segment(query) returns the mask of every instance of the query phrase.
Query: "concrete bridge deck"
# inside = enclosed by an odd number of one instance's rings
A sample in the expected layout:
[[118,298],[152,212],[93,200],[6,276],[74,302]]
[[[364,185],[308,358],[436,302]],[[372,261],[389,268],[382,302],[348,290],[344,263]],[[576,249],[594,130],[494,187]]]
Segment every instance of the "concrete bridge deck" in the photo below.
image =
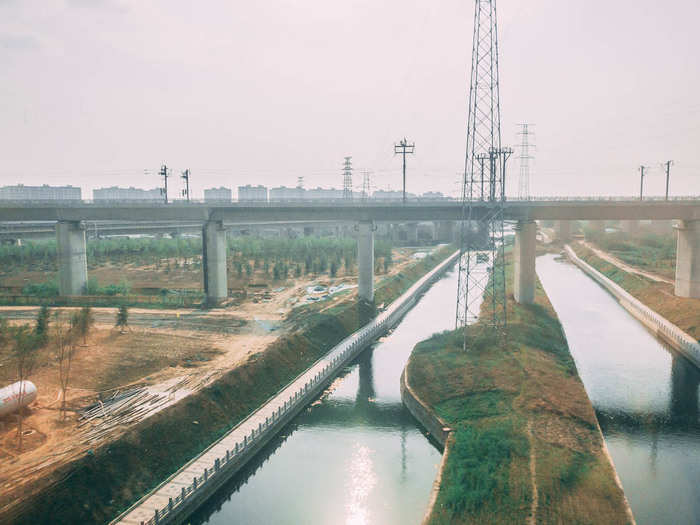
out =
[[[0,221],[137,221],[142,222],[159,221],[193,221],[197,222],[222,221],[234,223],[245,222],[266,222],[365,221],[384,222],[462,220],[462,205],[457,201],[424,202],[407,204],[379,202],[360,203],[339,201],[331,203],[265,203],[208,204],[204,203],[140,204],[33,203],[0,202]],[[700,197],[680,200],[572,200],[550,201],[545,200],[507,201],[504,205],[504,217],[508,220],[634,220],[652,219],[661,220],[700,220]],[[488,216],[493,206],[491,202],[475,202],[473,220]]]

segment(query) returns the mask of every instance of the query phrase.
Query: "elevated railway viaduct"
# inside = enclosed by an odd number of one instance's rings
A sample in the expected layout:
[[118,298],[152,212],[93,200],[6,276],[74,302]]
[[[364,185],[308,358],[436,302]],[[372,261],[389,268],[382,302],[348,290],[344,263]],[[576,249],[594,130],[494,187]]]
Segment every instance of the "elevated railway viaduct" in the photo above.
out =
[[[209,303],[218,303],[227,297],[226,257],[226,224],[309,224],[323,222],[357,223],[359,282],[359,296],[369,300],[373,300],[374,246],[374,231],[378,223],[414,223],[428,221],[447,224],[464,219],[461,204],[453,201],[407,203],[358,203],[350,201],[327,203],[204,204],[200,203],[152,204],[92,204],[10,203],[0,204],[0,222],[41,221],[55,223],[59,272],[59,288],[62,295],[81,295],[87,283],[85,224],[91,221],[110,221],[140,225],[145,232],[155,224],[160,228],[166,223],[185,225],[189,229],[201,227],[203,243],[204,288]],[[570,234],[570,220],[600,221],[677,220],[677,248],[675,294],[684,297],[700,297],[700,198],[673,200],[616,200],[612,199],[511,201],[504,204],[505,219],[517,222],[514,251],[515,273],[515,299],[522,303],[534,301],[536,220],[557,220],[560,239],[566,240]],[[475,221],[488,217],[492,205],[487,201],[474,202],[471,219]]]

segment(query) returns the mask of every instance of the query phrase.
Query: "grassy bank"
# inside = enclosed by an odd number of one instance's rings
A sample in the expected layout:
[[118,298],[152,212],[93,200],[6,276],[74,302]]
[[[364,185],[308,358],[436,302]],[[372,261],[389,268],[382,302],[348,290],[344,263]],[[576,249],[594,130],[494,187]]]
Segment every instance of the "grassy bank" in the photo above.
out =
[[[238,423],[342,339],[360,327],[375,314],[374,305],[363,303],[346,303],[321,312],[316,304],[298,309],[291,315],[295,330],[277,340],[262,353],[251,357],[246,363],[230,371],[210,386],[188,397],[136,426],[116,441],[100,448],[55,472],[38,486],[17,506],[6,499],[0,499],[0,506],[8,506],[0,518],[1,522],[36,524],[45,523],[104,523],[117,515]],[[383,301],[394,300],[409,286],[452,252],[449,248],[417,263],[381,285]]]
[[630,273],[607,261],[595,255],[592,251],[578,243],[573,243],[572,247],[578,256],[628,292],[643,303],[661,315],[696,339],[700,341],[700,299],[676,297],[674,293],[674,286],[670,284],[654,281],[642,276]]
[[558,319],[538,281],[535,305],[517,305],[512,298],[512,269],[509,264],[507,271],[509,290],[508,314],[509,318],[508,343],[505,348],[478,325],[473,328],[468,352],[462,351],[462,335],[458,332],[441,333],[415,347],[408,366],[411,387],[452,429],[453,444],[445,465],[436,502],[429,520],[430,524],[494,523],[629,523],[623,492],[616,483],[613,469],[605,453],[593,410],[579,377]]
[[676,241],[674,232],[660,233],[653,231],[647,226],[643,226],[635,233],[617,232],[606,232],[586,230],[586,240],[592,242],[602,249],[617,257],[625,263],[649,272],[673,279],[675,275]]

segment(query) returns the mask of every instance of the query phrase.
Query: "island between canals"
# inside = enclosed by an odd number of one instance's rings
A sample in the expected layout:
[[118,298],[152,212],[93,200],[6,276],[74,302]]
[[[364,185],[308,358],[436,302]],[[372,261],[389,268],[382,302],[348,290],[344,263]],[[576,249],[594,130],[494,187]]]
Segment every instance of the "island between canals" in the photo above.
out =
[[[406,406],[444,448],[443,459],[424,524],[580,523],[635,524],[634,519],[604,442],[595,414],[568,349],[566,338],[555,312],[538,280],[534,305],[521,305],[514,302],[510,285],[507,290],[508,331],[505,345],[479,322],[470,328],[468,351],[463,351],[462,331],[440,333],[416,345],[402,376],[402,397]],[[512,283],[512,259],[507,255],[507,283]]]

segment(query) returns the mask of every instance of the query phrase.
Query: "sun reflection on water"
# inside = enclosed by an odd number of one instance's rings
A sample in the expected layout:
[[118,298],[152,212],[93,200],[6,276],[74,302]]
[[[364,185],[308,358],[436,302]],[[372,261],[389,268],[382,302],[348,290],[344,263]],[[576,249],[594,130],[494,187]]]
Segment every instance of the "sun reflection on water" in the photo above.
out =
[[364,445],[356,444],[350,458],[348,467],[346,471],[349,475],[346,481],[346,525],[368,525],[371,523],[368,505],[369,496],[377,483],[377,477],[374,471],[374,466],[372,460],[372,450]]

